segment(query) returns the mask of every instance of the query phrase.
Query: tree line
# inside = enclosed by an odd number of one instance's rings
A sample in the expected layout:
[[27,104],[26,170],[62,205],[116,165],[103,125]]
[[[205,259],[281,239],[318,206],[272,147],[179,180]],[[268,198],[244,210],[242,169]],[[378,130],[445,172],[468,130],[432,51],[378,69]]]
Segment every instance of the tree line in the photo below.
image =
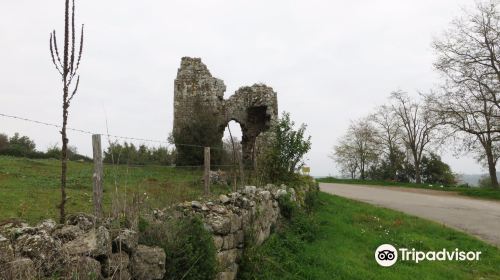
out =
[[432,45],[435,55],[434,69],[440,74],[440,82],[438,87],[426,93],[420,93],[418,100],[399,90],[391,94],[389,103],[380,107],[370,116],[352,123],[347,133],[334,148],[332,156],[345,173],[363,178],[380,176],[384,178],[405,181],[412,180],[418,183],[429,181],[425,163],[432,159],[440,160],[433,150],[437,145],[448,144],[456,154],[472,154],[488,171],[492,188],[499,188],[496,167],[500,154],[500,15],[497,2],[478,2],[474,9],[455,19],[444,33],[433,41]]
[[[34,141],[27,136],[22,136],[18,133],[15,133],[13,136],[9,137],[5,134],[0,133],[0,155],[4,155],[18,157],[23,157],[35,159],[60,159],[62,152],[60,148],[56,145],[51,146],[45,151],[40,151],[36,149],[36,145]],[[91,159],[86,156],[79,154],[76,147],[70,146],[68,148],[68,159],[75,161],[91,161]]]

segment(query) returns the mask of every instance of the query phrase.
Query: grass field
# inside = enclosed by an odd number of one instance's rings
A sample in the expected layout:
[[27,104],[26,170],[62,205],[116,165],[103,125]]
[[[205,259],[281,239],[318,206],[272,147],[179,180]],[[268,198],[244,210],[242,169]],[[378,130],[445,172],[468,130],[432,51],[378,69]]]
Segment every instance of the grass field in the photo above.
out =
[[366,180],[354,179],[341,179],[330,177],[323,178],[317,179],[318,182],[331,183],[354,184],[381,186],[407,187],[410,188],[420,188],[436,190],[443,191],[449,191],[456,192],[462,195],[481,198],[500,200],[500,190],[489,188],[470,188],[450,186],[444,186],[424,184],[408,183],[389,181]]
[[[292,221],[289,227],[274,235],[260,247],[255,249],[246,256],[240,279],[391,279],[500,279],[500,250],[470,236],[435,223],[398,212],[326,194],[320,192],[319,205],[307,220],[311,222],[309,235],[296,230],[298,222]],[[398,248],[404,247],[423,251],[440,250],[444,248],[451,250],[458,248],[465,251],[482,251],[481,259],[477,262],[443,261],[425,261],[418,263],[398,261],[394,266],[386,268],[380,266],[375,262],[374,253],[378,246],[387,243],[391,244]]]
[[[0,221],[12,218],[18,218],[33,223],[48,218],[58,218],[58,212],[56,206],[60,201],[60,162],[56,160],[37,160],[0,156]],[[202,172],[200,168],[178,168],[159,166],[128,167],[124,165],[116,166],[105,165],[104,204],[107,213],[111,208],[112,198],[117,190],[121,197],[126,196],[130,201],[134,196],[151,207],[165,207],[173,202],[196,199],[202,195]],[[76,162],[70,162],[68,172],[68,193],[67,212],[92,212],[92,181],[93,167],[92,163]],[[213,187],[213,193],[217,194],[223,191],[228,191],[227,187]]]

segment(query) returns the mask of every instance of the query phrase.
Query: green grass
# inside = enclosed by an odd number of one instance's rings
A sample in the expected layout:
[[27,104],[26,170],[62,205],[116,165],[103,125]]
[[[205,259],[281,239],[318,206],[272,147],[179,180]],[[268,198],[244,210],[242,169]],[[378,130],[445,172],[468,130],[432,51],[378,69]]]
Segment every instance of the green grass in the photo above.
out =
[[341,179],[330,177],[323,178],[317,179],[318,182],[329,183],[354,184],[381,186],[405,187],[412,188],[419,188],[435,190],[442,191],[450,191],[455,192],[461,195],[496,200],[500,200],[500,190],[495,189],[491,188],[470,188],[455,186],[443,186],[437,185],[409,183],[390,181],[369,180],[353,179]]
[[[278,233],[274,234],[261,246],[250,251],[245,257],[242,267],[241,279],[406,279],[500,279],[500,250],[466,234],[447,228],[439,224],[391,210],[385,209],[323,193],[320,193],[318,208],[308,218],[315,238],[311,240],[304,239],[304,233],[296,230],[295,222]],[[418,264],[398,261],[394,266],[386,268],[378,266],[374,258],[374,250],[383,243],[393,244],[396,248],[406,247],[424,251],[448,249],[453,250],[457,248],[466,251],[482,251],[480,262],[441,261],[423,261]]]
[[[47,218],[58,219],[58,210],[56,206],[60,201],[60,160],[36,160],[4,156],[0,156],[0,221],[15,218],[34,223]],[[110,211],[116,187],[121,197],[126,197],[126,201],[137,198],[149,207],[165,207],[174,202],[196,199],[202,195],[202,172],[200,168],[178,168],[159,166],[128,167],[124,165],[117,166],[105,165],[104,170],[104,205],[106,213]],[[66,208],[68,213],[92,212],[92,184],[93,164],[81,162],[69,162],[67,190],[69,198]],[[213,194],[228,191],[227,187],[213,187]]]

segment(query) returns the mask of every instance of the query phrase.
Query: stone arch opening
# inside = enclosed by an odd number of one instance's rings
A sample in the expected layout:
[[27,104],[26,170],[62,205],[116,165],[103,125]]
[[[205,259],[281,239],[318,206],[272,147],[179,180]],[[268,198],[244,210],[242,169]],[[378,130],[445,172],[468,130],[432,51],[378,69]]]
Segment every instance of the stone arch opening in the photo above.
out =
[[[233,119],[227,123],[224,129],[223,137],[222,142],[223,140],[223,146],[225,154],[222,159],[223,164],[235,164],[233,163],[239,164],[242,159],[242,145],[241,143],[243,134],[241,126],[239,122]],[[232,136],[232,141],[230,140]]]
[[[214,126],[209,126],[200,133],[206,136],[196,143],[191,143],[197,145],[205,145],[215,147],[222,146],[225,130],[228,123],[239,123],[241,131],[241,139],[242,161],[247,168],[253,168],[256,137],[270,128],[272,122],[277,119],[278,106],[277,101],[277,95],[272,88],[262,84],[256,84],[239,88],[236,92],[227,99],[223,98],[226,87],[223,81],[212,76],[206,67],[199,58],[193,58],[183,57],[175,82],[174,93],[174,125],[173,134],[178,154],[178,158],[187,153],[182,145],[177,145],[184,138],[182,134],[194,134],[193,125],[197,116],[208,113],[212,115],[210,123]],[[198,108],[194,108],[198,99],[203,100]],[[205,121],[207,118],[202,117]]]

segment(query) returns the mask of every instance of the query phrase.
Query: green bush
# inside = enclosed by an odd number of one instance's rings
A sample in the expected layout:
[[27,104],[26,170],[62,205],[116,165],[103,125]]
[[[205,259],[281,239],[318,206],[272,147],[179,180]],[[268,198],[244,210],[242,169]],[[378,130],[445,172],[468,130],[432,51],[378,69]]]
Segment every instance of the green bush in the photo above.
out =
[[[319,224],[315,217],[304,210],[294,205],[287,196],[280,197],[280,206],[283,216],[287,218],[277,232],[271,235],[269,239],[261,246],[251,246],[246,248],[240,266],[237,279],[276,279],[276,270],[282,271],[282,277],[289,272],[283,271],[280,264],[284,263],[288,263],[299,255],[306,244],[316,240],[320,231]],[[287,279],[295,279],[292,275],[288,275]]]
[[286,195],[280,196],[278,199],[280,210],[281,215],[286,219],[290,221],[297,210],[297,205],[293,202],[291,200],[290,193]]
[[140,220],[139,224],[140,234],[140,243],[151,246],[158,246],[164,249],[167,257],[166,262],[166,273],[163,279],[193,279],[195,280],[214,279],[217,272],[216,250],[213,242],[212,235],[205,229],[201,220],[195,217],[191,217],[180,220],[161,223],[149,223],[144,220]]
[[295,180],[297,176],[296,172],[304,165],[304,157],[311,148],[311,137],[305,135],[306,125],[302,124],[299,128],[295,129],[295,124],[291,119],[289,113],[284,112],[282,116],[278,121],[271,129],[272,135],[266,145],[268,148],[262,151],[262,155],[258,155],[258,164],[259,168],[258,172],[258,176],[262,178],[262,181],[280,184],[281,183],[288,183]]

